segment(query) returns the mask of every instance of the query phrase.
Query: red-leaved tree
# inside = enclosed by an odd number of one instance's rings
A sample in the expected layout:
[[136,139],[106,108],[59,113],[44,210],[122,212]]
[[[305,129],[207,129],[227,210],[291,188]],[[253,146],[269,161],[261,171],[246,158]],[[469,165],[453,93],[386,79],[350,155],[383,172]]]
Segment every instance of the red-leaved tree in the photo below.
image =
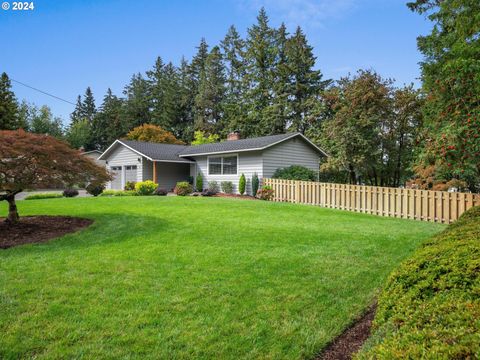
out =
[[103,184],[112,178],[105,168],[99,166],[78,151],[71,148],[65,143],[47,135],[28,133],[22,130],[16,131],[0,131],[0,201],[4,200],[9,203],[9,210],[6,221],[12,224],[19,222],[19,217],[15,201],[15,195],[27,188],[49,187],[56,186],[70,186],[81,183],[94,183]]

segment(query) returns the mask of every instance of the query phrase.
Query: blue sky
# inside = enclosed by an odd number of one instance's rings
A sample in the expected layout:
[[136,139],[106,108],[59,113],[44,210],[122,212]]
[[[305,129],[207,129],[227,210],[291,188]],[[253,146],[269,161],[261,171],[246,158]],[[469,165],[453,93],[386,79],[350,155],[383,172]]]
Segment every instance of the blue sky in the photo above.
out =
[[[2,39],[0,50],[0,72],[6,71],[12,78],[74,102],[78,94],[83,94],[87,86],[91,86],[99,106],[108,86],[119,95],[133,73],[147,71],[159,55],[165,60],[178,64],[182,54],[190,59],[203,36],[211,46],[219,43],[232,23],[244,36],[248,27],[253,23],[260,7],[265,6],[273,27],[284,21],[292,32],[298,24],[304,29],[317,57],[317,66],[327,78],[337,79],[361,68],[373,68],[385,77],[395,78],[398,85],[414,82],[418,85],[419,69],[418,63],[422,58],[416,47],[416,37],[429,31],[431,26],[422,16],[409,12],[405,0],[264,0],[163,1],[125,0],[69,1],[34,0],[35,10],[19,12],[0,10],[0,35]],[[67,123],[72,106],[14,83],[14,91],[19,99],[25,99],[38,105],[46,104]]]

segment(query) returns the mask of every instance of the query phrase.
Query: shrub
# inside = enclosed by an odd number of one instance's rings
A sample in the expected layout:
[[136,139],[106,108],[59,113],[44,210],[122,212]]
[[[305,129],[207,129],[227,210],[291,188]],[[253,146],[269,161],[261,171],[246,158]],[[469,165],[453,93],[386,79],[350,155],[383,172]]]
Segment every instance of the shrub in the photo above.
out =
[[169,192],[165,189],[158,187],[154,192],[153,194],[159,196],[166,196],[168,193]]
[[179,196],[185,196],[192,193],[193,192],[193,188],[192,185],[185,181],[183,182],[178,182],[174,190],[175,194],[176,194]]
[[92,184],[88,184],[86,188],[87,193],[94,196],[95,197],[99,195],[104,191],[105,187],[104,185],[96,184],[90,183]]
[[104,196],[138,196],[138,194],[136,191],[132,190],[106,190],[101,194],[102,198]]
[[199,173],[197,174],[196,183],[196,191],[200,191],[200,193],[203,189],[203,178],[201,174]]
[[263,186],[261,190],[260,188],[257,192],[257,198],[262,199],[260,200],[265,200],[269,201],[273,200],[274,192],[274,191],[271,186]]
[[131,190],[129,191],[135,190],[135,188],[136,182],[132,181],[129,181],[125,184],[124,189],[125,190]]
[[201,195],[203,196],[207,196],[207,197],[216,195],[216,192],[212,192],[211,190],[206,189],[202,191]]
[[159,185],[150,180],[147,180],[142,182],[137,182],[135,185],[135,190],[138,194],[139,195],[144,196],[148,195],[152,195]]
[[246,186],[246,179],[244,174],[242,173],[239,180],[239,192],[242,196],[245,192]]
[[259,187],[259,179],[257,173],[254,173],[252,177],[252,195],[253,195],[257,194]]
[[25,197],[25,200],[32,200],[43,199],[62,198],[64,194],[60,193],[56,193],[50,192],[52,193],[39,193],[28,195],[29,196]]
[[317,173],[314,171],[303,166],[295,165],[285,168],[281,168],[277,169],[273,175],[273,178],[289,180],[315,181],[317,180]]
[[79,194],[78,190],[74,189],[65,189],[63,192],[63,196],[66,197],[75,197],[79,195]]
[[232,194],[233,192],[233,183],[230,181],[224,181],[222,182],[221,183],[221,188],[224,193],[228,194]]
[[187,181],[187,182],[193,186],[194,184],[194,177],[192,176],[188,176]]
[[213,193],[215,194],[219,192],[219,186],[217,182],[215,181],[211,181],[209,182],[208,183],[208,190]]
[[478,321],[480,314],[479,288],[480,280],[479,262],[480,256],[480,207],[474,207],[462,215],[458,221],[452,224],[444,231],[425,242],[416,253],[391,274],[379,298],[372,336],[357,356],[359,358],[400,358],[411,359],[428,357],[442,359],[474,359],[480,352],[480,340],[478,329]]

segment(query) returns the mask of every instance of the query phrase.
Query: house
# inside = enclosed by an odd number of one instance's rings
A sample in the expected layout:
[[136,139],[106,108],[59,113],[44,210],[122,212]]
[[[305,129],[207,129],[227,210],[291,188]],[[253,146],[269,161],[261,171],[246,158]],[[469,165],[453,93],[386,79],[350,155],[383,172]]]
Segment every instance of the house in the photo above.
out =
[[94,163],[96,163],[101,166],[105,166],[106,164],[105,160],[99,160],[99,158],[102,154],[102,152],[98,150],[91,150],[93,151],[82,152],[81,154],[90,158],[96,162]]
[[236,132],[230,134],[226,141],[215,143],[193,146],[151,143],[126,140],[116,140],[98,159],[105,160],[107,168],[114,174],[114,179],[106,186],[111,189],[123,189],[128,181],[139,181],[152,180],[162,188],[170,191],[174,188],[177,182],[195,178],[199,173],[203,178],[203,182],[205,189],[209,181],[215,181],[219,184],[223,181],[231,181],[234,185],[234,189],[237,193],[240,175],[244,174],[247,180],[247,193],[251,194],[251,179],[255,172],[261,180],[264,177],[271,177],[277,169],[295,165],[302,165],[318,173],[320,161],[326,154],[301,133],[291,133],[245,139],[240,139],[240,134]]

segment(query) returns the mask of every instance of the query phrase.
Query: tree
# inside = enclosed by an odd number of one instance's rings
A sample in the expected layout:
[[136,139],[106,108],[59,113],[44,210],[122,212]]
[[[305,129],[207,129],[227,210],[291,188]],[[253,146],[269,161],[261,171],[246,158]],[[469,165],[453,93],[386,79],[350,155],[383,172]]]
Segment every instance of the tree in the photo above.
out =
[[244,174],[242,173],[239,180],[239,192],[242,196],[245,192],[246,186],[246,179]]
[[19,128],[21,124],[20,125],[18,110],[18,104],[15,95],[11,89],[11,82],[7,74],[3,72],[0,77],[0,130],[14,130]]
[[342,173],[353,184],[368,184],[378,186],[397,186],[406,181],[406,173],[411,164],[414,143],[419,131],[419,127],[421,123],[420,108],[420,100],[417,92],[410,87],[402,89],[395,89],[392,84],[392,80],[382,78],[376,73],[372,71],[359,71],[355,77],[341,79],[338,84],[325,93],[326,102],[332,107],[332,117],[323,123],[320,143],[329,155],[321,170],[325,172]]
[[71,148],[63,142],[56,139],[52,136],[28,133],[22,130],[15,131],[0,131],[0,201],[6,200],[9,204],[9,210],[6,222],[13,224],[20,222],[15,200],[15,195],[27,188],[34,188],[44,186],[60,185],[70,187],[77,183],[104,183],[111,179],[105,168],[97,166],[91,159],[84,156],[78,151]]
[[77,97],[77,101],[76,106],[74,110],[71,114],[71,122],[74,123],[81,120],[87,120],[91,124],[96,113],[96,109],[94,97],[90,87],[87,87],[83,100],[80,95]]
[[128,129],[147,123],[151,123],[151,103],[150,86],[140,73],[133,75],[129,84],[125,88],[123,92],[126,97],[124,109],[124,114],[125,122],[128,122]]
[[423,88],[426,98],[423,112],[426,131],[421,143],[422,149],[417,160],[417,175],[421,175],[427,169],[434,169],[433,178],[445,183],[454,180],[460,180],[472,191],[480,191],[480,104],[479,100],[480,88],[480,39],[479,35],[480,21],[480,2],[476,0],[419,0],[408,3],[410,9],[420,14],[425,14],[434,23],[430,35],[418,37],[418,47],[425,57],[421,64]]
[[88,150],[88,146],[91,140],[91,127],[87,119],[83,119],[71,124],[66,134],[66,139],[70,146],[75,149],[80,149],[80,148]]
[[128,133],[126,137],[128,140],[132,140],[150,142],[160,143],[175,144],[185,144],[176,138],[171,132],[167,131],[160,127],[155,125],[149,124],[144,124],[133,129]]
[[28,128],[30,132],[39,134],[50,135],[56,138],[61,139],[63,138],[63,126],[62,119],[53,115],[50,108],[45,105],[39,108],[38,109],[35,105],[31,105],[29,113],[29,124]]
[[96,114],[92,123],[90,145],[96,149],[104,149],[110,145],[115,140],[125,135],[130,129],[130,121],[124,116],[124,101],[113,94],[110,87],[105,95],[101,106],[99,110]]
[[185,142],[189,142],[193,139],[194,125],[194,101],[193,90],[195,87],[194,81],[191,76],[188,62],[183,58],[182,58],[178,76],[178,93],[176,97],[178,108],[178,114],[175,122],[173,126],[173,132],[177,138]]
[[71,124],[72,123],[74,123],[83,119],[83,108],[82,99],[80,95],[78,95],[75,108],[73,112],[70,115]]
[[191,143],[191,145],[199,145],[213,143],[218,142],[219,138],[219,135],[215,134],[209,134],[207,137],[204,131],[199,130],[194,132],[194,139]]
[[200,74],[200,78],[198,88],[198,92],[195,98],[195,129],[202,130],[218,131],[222,116],[222,103],[225,92],[225,77],[221,54],[219,47],[215,46],[209,54],[206,59],[204,67]]

